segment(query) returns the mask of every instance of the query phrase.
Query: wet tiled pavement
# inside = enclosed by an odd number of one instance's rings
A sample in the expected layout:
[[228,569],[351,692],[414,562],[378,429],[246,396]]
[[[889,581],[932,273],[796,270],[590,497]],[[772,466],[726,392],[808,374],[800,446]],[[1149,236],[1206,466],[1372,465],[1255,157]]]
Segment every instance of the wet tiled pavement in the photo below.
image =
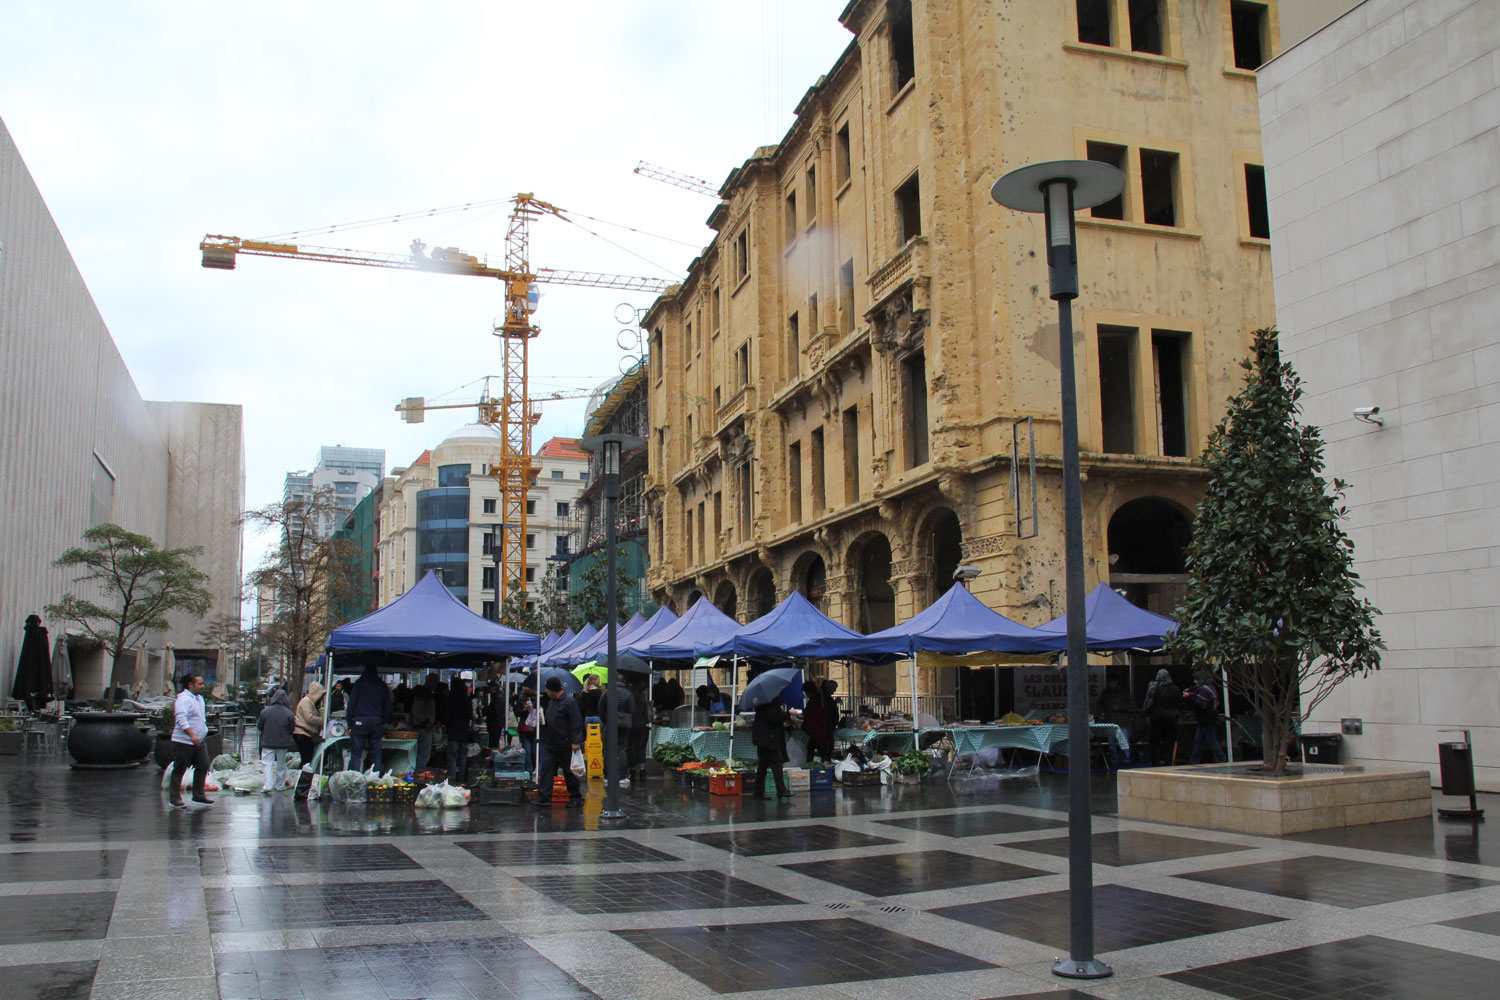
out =
[[1500,977],[1500,835],[1481,824],[1423,820],[1281,838],[1241,836],[1117,819],[1112,775],[1093,777],[1096,950],[1116,971],[1112,980],[1070,984],[1049,973],[1069,944],[1064,774],[799,794],[789,803],[699,795],[656,778],[624,795],[625,821],[604,821],[597,784],[581,810],[484,806],[420,813],[408,807],[296,803],[288,796],[223,797],[212,809],[168,809],[154,768],[121,773],[73,772],[58,763],[0,759],[0,939],[0,1000],[15,998],[374,998],[700,998],[723,994],[772,998],[1187,998],[1440,997],[1487,994]]

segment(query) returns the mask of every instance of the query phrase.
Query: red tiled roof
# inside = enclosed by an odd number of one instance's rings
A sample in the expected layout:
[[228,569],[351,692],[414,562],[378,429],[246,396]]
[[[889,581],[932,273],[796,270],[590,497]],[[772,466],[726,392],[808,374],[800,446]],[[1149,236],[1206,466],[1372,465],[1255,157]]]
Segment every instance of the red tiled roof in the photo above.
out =
[[575,458],[582,459],[588,457],[588,453],[584,452],[579,446],[579,438],[552,437],[542,444],[538,454],[544,457]]

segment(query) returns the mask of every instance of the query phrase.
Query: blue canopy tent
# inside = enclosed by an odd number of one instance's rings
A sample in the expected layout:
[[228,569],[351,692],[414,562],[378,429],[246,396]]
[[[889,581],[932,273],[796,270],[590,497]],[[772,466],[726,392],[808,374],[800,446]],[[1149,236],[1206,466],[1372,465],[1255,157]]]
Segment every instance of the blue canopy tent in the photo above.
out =
[[700,597],[689,610],[674,622],[656,633],[648,645],[631,649],[636,654],[652,660],[672,660],[695,659],[722,643],[741,627],[739,623],[722,612],[705,597]]
[[[1133,649],[1154,650],[1165,646],[1166,636],[1176,629],[1177,622],[1137,607],[1101,581],[1087,596],[1085,603],[1087,646],[1089,651],[1100,652]],[[1037,627],[1036,631],[1062,637],[1066,649],[1067,618],[1065,614]]]
[[[556,646],[561,641],[566,641],[554,630],[547,633],[541,640],[539,654],[544,654]],[[530,669],[536,665],[537,656],[528,656],[515,659],[510,665],[514,668],[521,668]]]
[[[601,628],[589,641],[581,645],[575,643],[567,653],[563,662],[554,665],[571,667],[607,656],[608,642],[608,628]],[[637,612],[624,624],[617,626],[617,650],[620,643],[639,630],[646,620]]]
[[593,624],[585,624],[583,628],[576,634],[570,642],[564,643],[560,642],[545,654],[540,654],[537,662],[538,666],[558,667],[570,665],[567,659],[570,653],[587,645],[599,631]]
[[626,640],[617,642],[617,651],[642,656],[644,648],[678,620],[678,615],[663,605],[634,633]]

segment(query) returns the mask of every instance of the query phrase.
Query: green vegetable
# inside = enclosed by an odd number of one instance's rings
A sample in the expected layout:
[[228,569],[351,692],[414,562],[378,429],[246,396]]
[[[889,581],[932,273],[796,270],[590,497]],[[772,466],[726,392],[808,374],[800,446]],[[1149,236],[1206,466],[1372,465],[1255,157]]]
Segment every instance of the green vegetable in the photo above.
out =
[[674,767],[684,763],[698,760],[690,745],[666,742],[658,745],[653,751],[652,757],[664,766]]
[[925,752],[912,748],[895,759],[894,763],[898,772],[909,775],[927,776],[931,769],[931,760]]

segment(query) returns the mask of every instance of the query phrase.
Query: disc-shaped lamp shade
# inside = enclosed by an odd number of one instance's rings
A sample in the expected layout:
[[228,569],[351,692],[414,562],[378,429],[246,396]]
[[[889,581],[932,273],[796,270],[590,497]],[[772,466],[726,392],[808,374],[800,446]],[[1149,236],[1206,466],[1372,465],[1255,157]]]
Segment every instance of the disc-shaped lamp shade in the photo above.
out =
[[1039,163],[1020,168],[1003,176],[992,185],[991,196],[1001,205],[1018,211],[1040,213],[1045,212],[1044,187],[1052,181],[1070,181],[1073,186],[1073,208],[1077,210],[1101,205],[1120,195],[1125,186],[1125,176],[1119,169],[1109,164],[1090,160],[1062,160]]

